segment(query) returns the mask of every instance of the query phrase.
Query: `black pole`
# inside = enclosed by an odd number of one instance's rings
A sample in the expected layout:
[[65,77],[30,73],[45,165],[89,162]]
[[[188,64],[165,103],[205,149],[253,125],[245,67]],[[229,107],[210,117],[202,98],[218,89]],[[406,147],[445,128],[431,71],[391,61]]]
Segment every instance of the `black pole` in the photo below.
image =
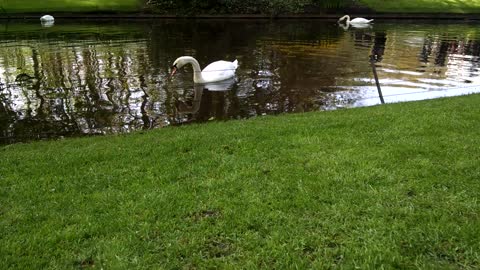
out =
[[376,63],[378,63],[382,61],[385,49],[386,42],[387,38],[385,32],[376,32],[375,35],[374,42],[370,58],[370,61],[376,84],[381,104],[385,104],[379,81],[378,76],[376,69]]
[[373,56],[371,56],[371,58],[370,62],[372,67],[372,72],[373,70],[374,77],[378,92],[381,103],[381,104],[385,104],[379,81],[378,76],[376,69],[375,61]]

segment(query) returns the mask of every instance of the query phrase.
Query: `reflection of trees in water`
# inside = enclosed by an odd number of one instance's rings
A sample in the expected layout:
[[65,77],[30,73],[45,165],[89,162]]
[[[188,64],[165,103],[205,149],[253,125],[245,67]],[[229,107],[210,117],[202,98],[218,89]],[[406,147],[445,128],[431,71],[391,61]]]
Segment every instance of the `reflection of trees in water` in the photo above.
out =
[[437,46],[438,49],[435,58],[434,63],[436,66],[440,66],[442,67],[446,65],[447,53],[449,52],[449,48],[451,48],[450,43],[451,42],[444,41],[440,41],[438,45]]
[[423,63],[428,63],[433,50],[433,41],[431,37],[426,37],[423,44],[422,49],[419,56],[419,60]]
[[[30,73],[33,75],[22,74],[23,76],[18,77],[15,83],[6,85],[5,91],[8,95],[2,95],[6,105],[4,106],[9,108],[7,124],[2,126],[3,135],[2,139],[7,140],[11,137],[22,138],[26,136],[37,138],[49,137],[53,133],[60,135],[74,134],[75,130],[70,129],[68,116],[65,112],[63,107],[64,101],[49,94],[52,90],[42,88],[42,80],[45,76],[40,60],[41,58],[39,50],[31,46],[31,57],[32,63]],[[17,100],[20,104],[24,103],[22,107],[17,109],[18,105],[14,104],[15,99],[19,97],[23,99]],[[19,59],[19,63],[25,63],[24,59]],[[12,81],[8,78],[1,78]]]
[[[419,60],[424,63],[428,63],[432,62],[436,66],[443,67],[447,65],[448,57],[451,55],[456,54],[467,55],[476,57],[480,57],[480,41],[475,39],[464,38],[460,37],[456,38],[440,36],[435,37],[429,36],[424,39],[423,45],[419,56]],[[473,62],[478,64],[478,60]]]
[[[53,34],[46,40],[19,35],[23,40],[11,40],[15,46],[1,47],[3,63],[11,72],[4,74],[8,89],[1,107],[12,112],[2,114],[2,119],[7,119],[2,126],[2,131],[18,138],[23,136],[48,137],[130,131],[136,129],[193,121],[206,121],[211,118],[226,119],[271,113],[309,110],[318,105],[319,100],[315,98],[321,92],[318,87],[312,87],[316,80],[311,80],[308,74],[315,74],[315,70],[308,71],[309,65],[298,64],[280,51],[268,49],[268,41],[261,45],[265,37],[282,42],[309,40],[307,46],[330,46],[329,41],[324,42],[325,35],[332,41],[339,36],[334,30],[324,30],[307,22],[292,24],[272,24],[267,22],[249,23],[242,21],[230,21],[227,28],[224,21],[187,21],[183,23],[164,21],[155,23],[146,28],[148,41],[142,39],[133,41],[119,38],[105,39],[100,35],[86,36],[84,40],[61,38]],[[204,91],[198,112],[185,118],[179,117],[174,110],[175,95],[185,85],[165,82],[168,67],[175,57],[183,54],[195,55],[203,65],[220,58],[232,60],[242,55],[240,72],[255,74],[252,81],[247,78],[231,91],[219,92]],[[33,81],[25,84],[15,83],[13,78],[18,74],[15,68],[20,68],[21,72],[33,77]],[[315,67],[328,66],[326,62],[316,60]],[[322,43],[310,42],[321,37]],[[331,84],[331,78],[326,78],[324,83]],[[13,47],[22,49],[13,51]],[[296,76],[297,70],[302,76]]]
[[330,54],[336,47],[342,35],[336,28],[323,27],[310,23],[306,25],[285,24],[269,30],[275,33],[267,38],[260,38],[255,49],[251,75],[253,88],[250,97],[250,104],[254,104],[255,115],[290,112],[299,112],[317,110],[323,105],[325,93],[336,83],[337,71],[341,69],[343,63],[329,59]]
[[[0,75],[0,137],[50,137],[130,131],[186,122],[247,117],[256,115],[317,110],[325,104],[327,94],[338,90],[337,86],[358,79],[372,78],[367,56],[373,55],[377,63],[395,65],[395,46],[401,46],[398,32],[378,29],[354,29],[346,31],[336,28],[305,21],[292,23],[288,22],[202,21],[189,20],[184,22],[172,21],[156,21],[138,31],[122,32],[120,36],[86,35],[79,39],[70,39],[54,33],[6,39],[9,45],[0,47],[0,68],[5,69]],[[168,69],[175,57],[187,54],[195,56],[203,66],[215,60],[239,58],[240,67],[237,73],[240,80],[230,91],[217,92],[203,91],[195,112],[181,114],[178,101],[191,106],[193,97],[191,75],[187,69],[174,80],[167,82]],[[416,70],[418,63],[416,56],[425,66],[446,67],[454,54],[476,56],[468,65],[471,74],[478,73],[480,45],[477,40],[464,37],[455,38],[430,34],[419,44],[415,44],[417,53],[403,53],[412,59],[403,60],[403,70]],[[351,101],[362,97],[350,96]]]
[[[167,65],[171,64],[176,56],[189,54],[195,56],[202,66],[219,59],[234,60],[237,54],[241,55],[239,71],[243,80],[239,82],[237,95],[220,102],[221,93],[208,93],[202,97],[202,105],[200,109],[204,114],[203,118],[215,117],[223,119],[231,117],[245,117],[262,114],[312,110],[320,107],[321,101],[318,97],[322,91],[318,84],[334,85],[334,77],[327,75],[320,79],[317,73],[319,69],[330,69],[332,64],[324,60],[312,50],[312,57],[306,57],[304,49],[323,48],[334,45],[338,40],[340,36],[336,28],[323,28],[313,23],[304,21],[295,23],[281,22],[273,24],[265,21],[259,21],[255,23],[247,23],[241,21],[188,21],[181,24],[168,22],[159,22],[152,27],[152,57],[155,66]],[[224,104],[224,116],[219,116],[220,104]],[[206,115],[208,108],[210,115]],[[230,104],[239,104],[234,107]]]
[[[428,91],[432,88],[439,87],[449,88],[460,83],[470,83],[474,81],[469,77],[478,77],[479,57],[479,43],[474,34],[462,32],[442,31],[438,33],[425,31],[418,31],[412,32],[394,28],[392,30],[374,27],[370,30],[356,30],[350,32],[350,36],[359,49],[369,45],[372,49],[371,55],[376,63],[381,62],[380,79],[384,79],[384,85],[389,87],[390,94],[401,94],[403,90],[414,87],[421,91]],[[352,100],[363,98],[361,93],[353,93],[348,97],[350,105]],[[400,47],[404,44],[408,45],[407,49]],[[414,54],[418,47],[418,54]]]
[[[479,73],[480,63],[480,40],[469,37],[461,36],[461,32],[458,37],[454,36],[442,35],[434,36],[430,35],[424,39],[422,49],[419,55],[419,59],[423,64],[422,71],[428,71],[439,76],[452,76],[454,81],[465,83],[471,83],[473,77],[477,77]],[[423,69],[425,68],[430,68],[430,70]]]
[[[2,68],[11,72],[4,73],[0,79],[6,81],[5,88],[0,94],[3,110],[10,112],[1,113],[3,137],[15,137],[20,140],[27,139],[22,137],[53,137],[70,135],[80,133],[104,133],[122,131],[128,131],[131,123],[142,126],[146,120],[145,109],[148,105],[145,99],[141,108],[135,104],[131,104],[133,91],[145,91],[146,80],[150,80],[150,76],[137,71],[144,69],[146,51],[142,49],[143,45],[135,42],[112,48],[107,44],[84,44],[75,42],[47,41],[34,42],[26,41],[15,42],[15,46],[32,48],[28,51],[22,49],[20,54],[12,47],[2,47]],[[17,69],[25,74],[17,77]],[[134,102],[143,97],[135,97]]]
[[371,55],[372,59],[376,62],[381,62],[385,53],[386,42],[387,40],[387,36],[386,32],[375,32],[373,43],[372,51]]
[[480,41],[478,40],[466,40],[463,52],[466,55],[470,55],[476,57],[469,68],[468,73],[469,71],[469,77],[473,77],[477,75],[480,67]]
[[3,85],[0,80],[0,137],[5,138],[10,137],[10,133],[9,129],[10,123],[14,120],[15,116],[15,113],[10,104],[7,96],[3,94],[4,90]]

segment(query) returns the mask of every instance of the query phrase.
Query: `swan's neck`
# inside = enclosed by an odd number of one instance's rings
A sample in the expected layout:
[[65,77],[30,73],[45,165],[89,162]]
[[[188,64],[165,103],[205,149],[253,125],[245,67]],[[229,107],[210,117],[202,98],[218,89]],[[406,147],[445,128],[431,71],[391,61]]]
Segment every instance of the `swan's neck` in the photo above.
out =
[[344,19],[346,19],[346,22],[347,24],[350,23],[350,16],[348,15],[343,16],[340,20],[340,21]]
[[187,63],[191,64],[193,68],[194,72],[193,73],[193,79],[195,83],[202,83],[204,82],[204,78],[203,78],[200,66],[197,60],[192,57],[187,60]]

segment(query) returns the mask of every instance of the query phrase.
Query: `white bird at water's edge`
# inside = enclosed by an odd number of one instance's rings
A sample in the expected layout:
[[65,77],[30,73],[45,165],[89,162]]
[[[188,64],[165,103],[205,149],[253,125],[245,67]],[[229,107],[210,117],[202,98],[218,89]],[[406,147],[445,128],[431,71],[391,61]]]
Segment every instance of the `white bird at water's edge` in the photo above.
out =
[[352,20],[350,20],[350,16],[348,15],[346,15],[342,17],[337,21],[340,22],[345,19],[346,19],[346,24],[368,24],[373,21],[373,19],[369,20],[364,18],[355,18]]
[[176,59],[173,64],[172,71],[170,76],[173,76],[175,74],[176,70],[181,68],[187,64],[191,64],[194,70],[193,77],[194,83],[202,84],[221,81],[229,79],[235,76],[235,71],[238,66],[238,61],[236,60],[232,62],[220,60],[207,65],[202,71],[197,60],[190,56],[183,56]]
[[50,15],[45,15],[41,17],[40,20],[42,22],[52,22],[54,21],[54,17]]

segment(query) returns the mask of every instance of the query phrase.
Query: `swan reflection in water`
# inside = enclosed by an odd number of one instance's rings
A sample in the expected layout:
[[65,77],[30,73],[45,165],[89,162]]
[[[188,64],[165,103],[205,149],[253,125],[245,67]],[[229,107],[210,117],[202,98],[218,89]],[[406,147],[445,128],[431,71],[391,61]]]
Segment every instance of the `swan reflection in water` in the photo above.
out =
[[42,21],[41,24],[42,27],[47,28],[54,26],[54,21]]
[[211,83],[201,84],[194,84],[194,96],[190,106],[185,102],[177,101],[175,105],[177,113],[181,115],[190,114],[194,114],[199,111],[202,98],[204,91],[221,92],[219,91],[228,91],[232,90],[233,86],[237,81],[236,76],[226,80]]

